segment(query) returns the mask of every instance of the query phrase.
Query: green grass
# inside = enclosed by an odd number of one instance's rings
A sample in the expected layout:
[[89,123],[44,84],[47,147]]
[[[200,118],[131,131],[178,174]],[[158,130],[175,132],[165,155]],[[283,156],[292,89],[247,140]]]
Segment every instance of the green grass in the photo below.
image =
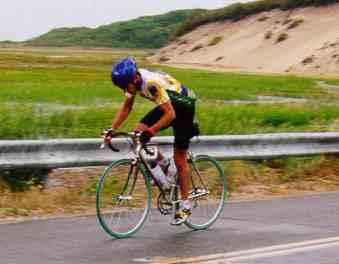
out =
[[332,85],[338,85],[339,87],[339,80],[329,80],[325,82]]
[[110,74],[112,64],[120,58],[132,54],[142,63],[148,51],[113,50],[99,51],[93,50],[89,52],[82,50],[52,49],[45,49],[37,50],[26,49],[22,50],[0,50],[0,102],[4,103],[8,102],[33,103],[44,103],[85,105],[90,104],[96,104],[112,102],[112,100],[121,101],[122,95],[120,91],[111,85]]
[[72,69],[68,68],[62,69],[52,69],[41,68],[37,69],[2,69],[0,75],[0,101],[5,102],[23,102],[36,103],[38,102],[64,104],[83,104],[101,102],[108,102],[114,97],[119,97],[118,90],[110,86],[109,76],[108,72],[109,68],[105,71],[101,70],[79,69]]
[[[198,105],[197,118],[201,124],[202,134],[244,134],[274,132],[330,131],[334,131],[339,129],[339,106],[333,106],[291,105],[276,106],[258,105],[220,106],[204,104]],[[85,109],[70,109],[48,112],[43,107],[19,105],[17,106],[1,106],[0,111],[3,113],[0,118],[0,138],[4,139],[47,138],[79,138],[98,137],[103,128],[108,127],[113,117],[119,107],[111,105],[103,107],[97,107],[93,106]],[[121,129],[131,131],[144,114],[151,110],[152,105],[138,104],[135,108],[128,120]],[[171,129],[161,133],[161,135],[171,135]]]
[[20,68],[47,68],[45,67],[54,68],[66,68],[70,67],[83,68],[106,68],[111,66],[112,62],[117,60],[122,57],[127,56],[133,56],[142,61],[153,50],[107,49],[92,49],[70,48],[35,48],[26,47],[22,48],[9,48],[0,49],[0,67]]
[[[85,53],[81,52],[69,54],[68,52],[54,51],[48,51],[41,52],[20,52],[0,51],[0,66],[3,65],[0,72],[0,102],[36,102],[66,104],[76,104],[107,103],[113,100],[121,101],[121,92],[111,86],[109,75],[112,63],[118,59],[129,54],[136,55],[141,67],[149,67],[143,57],[148,53],[126,51],[122,52],[113,51]],[[223,100],[234,99],[254,99],[259,95],[268,95],[312,98],[326,95],[324,91],[316,86],[316,79],[287,76],[264,76],[228,73],[221,73],[198,70],[188,70],[151,66],[151,68],[161,69],[171,74],[196,92],[199,98]]]
[[165,70],[174,76],[196,92],[199,97],[203,98],[223,100],[236,99],[254,99],[259,95],[283,96],[294,97],[304,97],[311,98],[324,96],[325,92],[316,85],[316,79],[291,76],[270,76],[232,73],[222,73],[199,70],[187,70],[168,68]]
[[198,117],[202,124],[202,131],[206,134],[245,134],[275,132],[291,132],[314,131],[326,131],[338,129],[337,123],[339,116],[339,107],[329,107],[309,105],[281,105],[277,106],[271,105],[258,105],[220,106],[214,108],[202,105],[199,109]]
[[[73,138],[98,137],[102,129],[109,126],[114,115],[120,107],[123,97],[121,91],[111,85],[110,76],[111,64],[119,58],[131,54],[131,51],[80,51],[55,49],[57,50],[0,50],[0,139]],[[338,129],[339,106],[328,106],[316,103],[283,105],[226,105],[220,101],[231,99],[254,99],[259,95],[268,95],[311,98],[316,100],[330,97],[327,91],[321,89],[316,86],[317,79],[288,76],[270,76],[230,73],[220,73],[197,70],[185,70],[163,67],[161,69],[171,74],[197,93],[199,99],[197,117],[201,124],[203,134],[239,134],[273,132],[304,131],[330,131]],[[131,130],[134,126],[154,105],[143,98],[138,98],[132,114],[122,129]],[[154,65],[148,65],[145,61],[146,52],[136,51],[135,54],[141,66],[160,68]],[[162,135],[172,134],[170,130],[162,133]]]
[[[94,104],[107,103],[113,101],[121,101],[122,97],[121,91],[111,85],[109,74],[111,66],[110,65],[101,69],[77,68],[45,68],[29,69],[31,68],[15,69],[3,68],[0,73],[0,102],[38,102],[64,104]],[[181,70],[170,68],[164,69],[193,90],[202,100],[209,99],[221,100],[238,99],[254,99],[259,95],[266,95],[313,98],[325,95],[325,91],[316,86],[316,81],[312,79],[288,76],[261,76],[237,74],[225,73],[216,73],[204,71],[192,70]]]

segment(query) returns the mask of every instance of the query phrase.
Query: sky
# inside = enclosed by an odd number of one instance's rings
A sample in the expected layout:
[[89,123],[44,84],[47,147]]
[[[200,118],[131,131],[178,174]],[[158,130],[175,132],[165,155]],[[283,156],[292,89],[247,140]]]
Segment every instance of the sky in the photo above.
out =
[[5,40],[21,41],[35,37],[47,32],[53,28],[82,26],[91,27],[95,27],[117,21],[124,21],[142,16],[159,14],[178,9],[186,9],[201,8],[210,9],[222,7],[235,2],[248,2],[245,0],[133,0],[58,0],[54,1],[44,0],[4,0],[1,5],[0,12],[0,41]]

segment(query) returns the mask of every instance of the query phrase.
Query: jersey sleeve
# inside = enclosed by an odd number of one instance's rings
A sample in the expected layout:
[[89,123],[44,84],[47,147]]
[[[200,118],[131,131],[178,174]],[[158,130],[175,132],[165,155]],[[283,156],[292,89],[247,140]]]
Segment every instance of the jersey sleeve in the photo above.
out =
[[154,81],[149,81],[146,86],[146,91],[148,95],[149,96],[150,96],[156,104],[160,105],[169,101],[170,101],[170,99],[164,87],[160,86],[162,85]]

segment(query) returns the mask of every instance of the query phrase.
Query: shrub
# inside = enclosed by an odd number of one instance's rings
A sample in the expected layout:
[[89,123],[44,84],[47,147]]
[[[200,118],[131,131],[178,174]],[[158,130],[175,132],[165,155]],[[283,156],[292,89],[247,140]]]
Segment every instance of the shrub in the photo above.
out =
[[287,28],[287,30],[293,29],[297,27],[304,22],[304,19],[297,19],[293,21]]
[[39,46],[75,46],[90,47],[127,48],[159,48],[167,44],[176,28],[180,24],[197,11],[195,10],[180,10],[161,15],[144,17],[122,22],[116,22],[108,25],[100,26],[96,28],[87,28],[83,27],[54,29],[47,33],[26,42],[28,45]]
[[170,60],[171,59],[165,56],[162,56],[159,58],[159,62],[166,62]]
[[288,34],[284,33],[281,33],[278,37],[276,41],[276,43],[279,43],[284,41],[288,39]]
[[294,9],[294,8],[310,6],[318,6],[325,5],[333,3],[338,2],[337,0],[282,0],[280,5],[280,9],[285,10]]
[[268,11],[275,8],[280,6],[271,0],[262,0],[257,2],[245,3],[238,3],[230,5],[220,9],[212,10],[198,13],[198,15],[192,16],[179,26],[175,32],[175,36],[180,36],[204,24],[217,21],[231,20],[235,21],[243,18],[246,16],[258,13],[262,11]]
[[309,64],[313,62],[315,57],[313,54],[312,56],[310,56],[306,58],[302,61],[302,64],[305,65]]
[[282,25],[286,25],[293,21],[293,19],[289,18],[285,18],[287,19],[283,21],[282,24]]
[[338,0],[260,0],[255,2],[243,3],[238,3],[227,6],[223,8],[196,13],[187,19],[182,23],[178,27],[175,32],[174,35],[178,37],[202,25],[207,24],[212,22],[229,20],[236,21],[245,17],[263,12],[272,10],[278,8],[282,10],[287,10],[296,8],[300,7],[313,6],[318,6],[325,5],[338,2]]
[[45,179],[50,171],[51,170],[45,169],[17,169],[13,170],[3,171],[0,174],[0,179],[1,177],[5,183],[6,181],[11,191],[16,192],[20,192],[28,190],[33,186],[42,186]]
[[257,21],[262,22],[267,20],[271,17],[265,16],[263,16],[257,19],[259,20]]
[[273,35],[273,32],[272,31],[268,31],[265,35],[265,39],[271,39]]
[[185,39],[181,39],[183,40],[179,40],[178,43],[179,47],[181,45],[187,44],[189,42]]
[[267,125],[275,127],[277,127],[283,124],[288,122],[288,117],[285,116],[281,114],[277,113],[272,113],[264,118],[262,122],[262,125]]
[[189,51],[194,52],[203,48],[203,45],[201,44],[199,44],[195,46]]
[[219,44],[223,39],[223,37],[222,36],[218,36],[214,38],[208,43],[208,46],[213,46]]
[[284,124],[287,125],[287,124],[293,126],[304,126],[310,123],[314,117],[314,114],[312,113],[294,112],[296,113],[277,112],[273,112],[264,117],[262,121],[262,125],[267,125],[271,126],[276,127],[280,126]]

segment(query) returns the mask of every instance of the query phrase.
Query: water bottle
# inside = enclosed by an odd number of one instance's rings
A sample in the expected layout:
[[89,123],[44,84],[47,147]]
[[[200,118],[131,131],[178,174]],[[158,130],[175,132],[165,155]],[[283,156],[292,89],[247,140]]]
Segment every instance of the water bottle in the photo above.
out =
[[177,173],[177,169],[173,158],[168,158],[167,161],[168,165],[167,174],[167,178],[170,184],[175,184],[175,177]]
[[151,165],[151,169],[152,173],[156,180],[163,190],[166,190],[170,188],[170,183],[166,175],[163,171],[159,164],[157,162],[153,162],[149,165]]

